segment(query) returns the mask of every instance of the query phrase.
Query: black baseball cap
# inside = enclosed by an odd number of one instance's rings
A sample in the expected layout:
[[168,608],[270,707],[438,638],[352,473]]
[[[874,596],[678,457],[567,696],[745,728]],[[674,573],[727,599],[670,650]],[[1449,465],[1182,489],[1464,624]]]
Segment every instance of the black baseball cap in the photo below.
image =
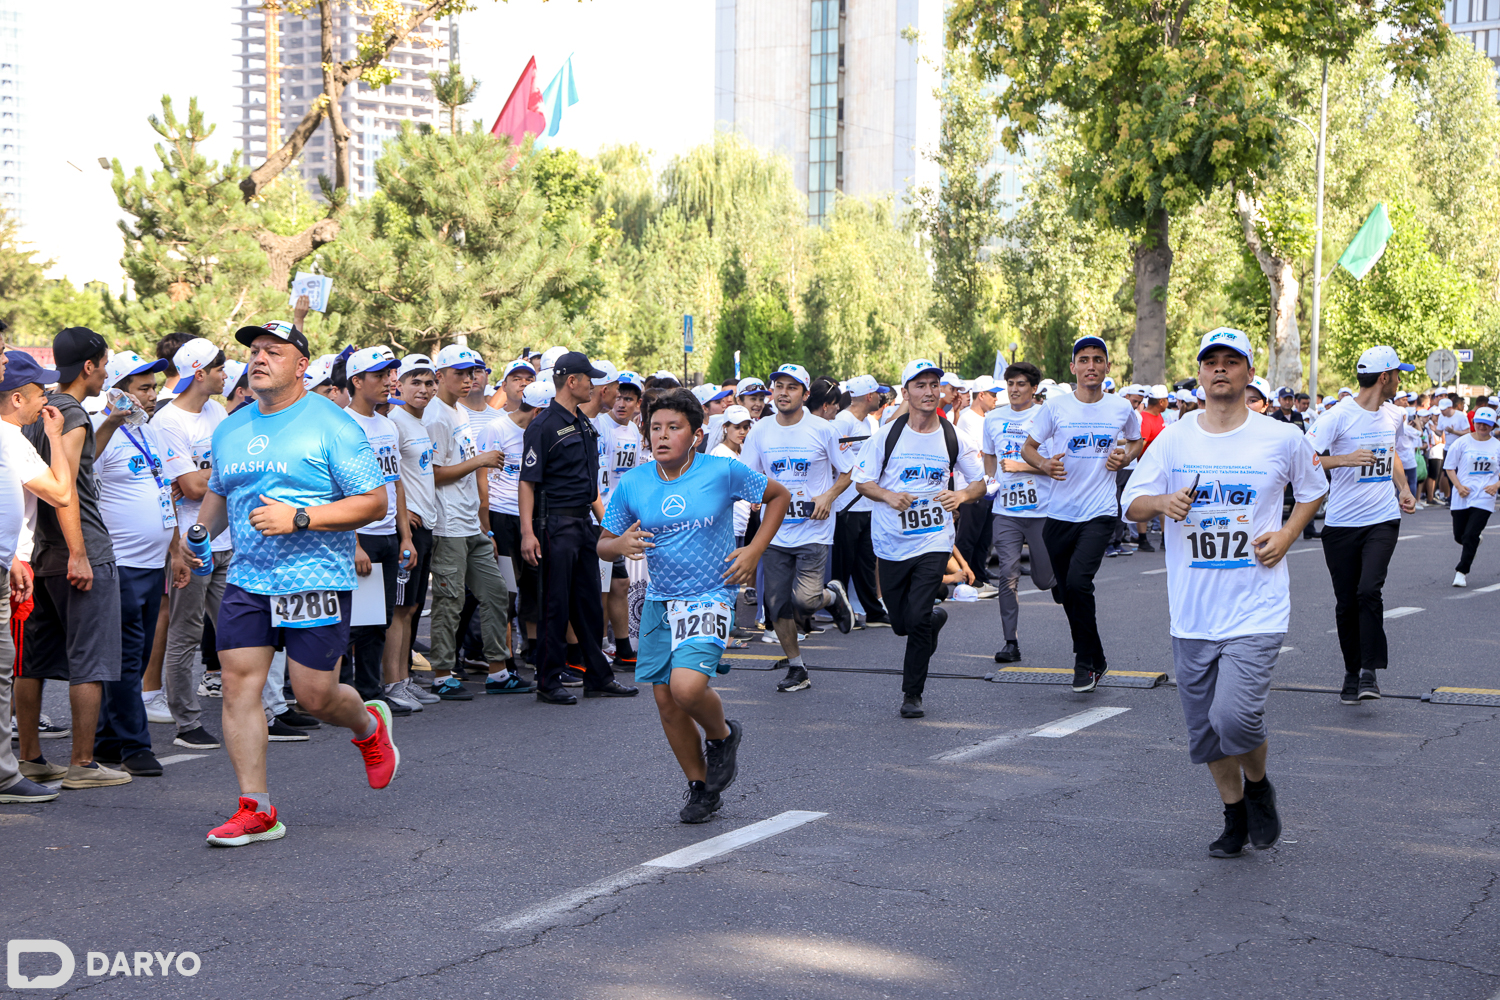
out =
[[273,321],[260,326],[248,326],[239,328],[235,335],[236,341],[247,347],[252,346],[256,338],[268,334],[279,338],[293,345],[306,357],[310,357],[310,350],[308,342],[303,332],[292,323],[285,321]]
[[568,352],[559,357],[553,366],[553,379],[554,383],[573,375],[586,375],[593,379],[606,377],[606,372],[594,367],[586,355],[581,352]]
[[73,381],[79,376],[85,363],[94,360],[107,351],[107,343],[101,335],[85,327],[70,327],[61,331],[54,337],[53,350],[54,362],[57,366],[59,384],[64,385]]

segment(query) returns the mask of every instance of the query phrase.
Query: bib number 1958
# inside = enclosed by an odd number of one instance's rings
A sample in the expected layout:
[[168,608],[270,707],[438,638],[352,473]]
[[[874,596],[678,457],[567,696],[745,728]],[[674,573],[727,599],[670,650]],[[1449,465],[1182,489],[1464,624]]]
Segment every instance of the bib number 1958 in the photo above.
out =
[[341,618],[339,592],[331,590],[313,590],[304,592],[278,596],[271,599],[272,627],[307,628],[336,624]]

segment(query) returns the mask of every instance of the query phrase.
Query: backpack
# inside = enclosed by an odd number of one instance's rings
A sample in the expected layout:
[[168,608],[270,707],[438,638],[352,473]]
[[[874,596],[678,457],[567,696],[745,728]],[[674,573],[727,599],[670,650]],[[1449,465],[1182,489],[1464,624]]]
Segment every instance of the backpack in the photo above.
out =
[[[954,471],[959,455],[959,444],[955,428],[946,418],[938,416],[949,458],[949,473],[947,489],[951,491],[954,487]],[[877,481],[882,477],[901,436],[909,421],[909,412],[898,417],[892,422],[884,447],[880,470],[876,477]],[[859,499],[858,495],[855,500],[845,507],[845,512]]]

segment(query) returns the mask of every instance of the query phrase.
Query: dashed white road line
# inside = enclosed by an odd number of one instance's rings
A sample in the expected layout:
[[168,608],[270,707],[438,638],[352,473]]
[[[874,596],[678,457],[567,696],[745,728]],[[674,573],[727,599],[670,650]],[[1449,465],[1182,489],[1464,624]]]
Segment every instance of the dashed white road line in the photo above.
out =
[[204,754],[174,754],[159,759],[159,763],[166,765],[197,759],[208,756]]
[[[1384,610],[1383,619],[1388,620],[1396,619],[1422,612],[1426,609],[1418,607],[1397,607]],[[1337,634],[1337,628],[1326,630],[1327,634]]]
[[659,877],[664,869],[680,869],[694,866],[748,845],[780,834],[825,816],[824,812],[792,810],[683,848],[506,916],[499,917],[477,928],[481,932],[506,932],[517,931],[545,924],[594,900]]
[[1448,597],[1449,600],[1471,598],[1483,594],[1494,592],[1500,589],[1500,583],[1498,583],[1475,589],[1469,592]]
[[982,741],[935,755],[930,760],[947,763],[967,761],[1018,742],[1029,737],[1059,738],[1069,735],[1100,721],[1129,711],[1129,707],[1117,706],[1100,706],[1035,727],[1017,730],[991,737]]
[[1418,533],[1398,535],[1398,541],[1401,541],[1424,537],[1423,534]]
[[1148,571],[1143,571],[1142,575],[1156,575],[1168,573],[1168,568],[1161,568]]

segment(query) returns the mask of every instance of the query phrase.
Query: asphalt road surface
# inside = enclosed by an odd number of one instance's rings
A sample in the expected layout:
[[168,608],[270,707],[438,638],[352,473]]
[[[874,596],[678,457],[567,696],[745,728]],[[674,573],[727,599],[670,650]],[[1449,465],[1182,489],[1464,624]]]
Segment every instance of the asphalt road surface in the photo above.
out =
[[[233,810],[236,790],[224,750],[189,757],[153,726],[167,774],[116,788],[71,792],[42,807],[0,807],[0,840],[7,858],[5,937],[62,941],[76,956],[76,972],[62,988],[13,990],[15,996],[247,998],[745,998],[1014,997],[1493,998],[1500,994],[1498,707],[1428,704],[1418,697],[1436,686],[1500,687],[1496,637],[1500,586],[1500,533],[1491,528],[1465,592],[1449,587],[1457,552],[1444,508],[1408,516],[1386,590],[1391,646],[1382,702],[1341,707],[1331,589],[1318,542],[1298,543],[1290,555],[1294,614],[1270,703],[1271,763],[1287,831],[1279,848],[1226,861],[1206,855],[1222,817],[1205,768],[1189,765],[1177,693],[1169,684],[1075,695],[1060,685],[983,683],[1001,639],[994,601],[952,606],[919,722],[898,719],[901,642],[884,628],[809,638],[810,691],[778,695],[770,659],[742,659],[717,687],[746,731],[739,778],[714,822],[688,827],[675,821],[683,784],[647,696],[556,707],[513,696],[437,705],[395,725],[402,769],[389,791],[371,792],[348,739],[325,729],[308,743],[270,746],[270,773],[286,839],[230,851],[205,848],[204,833]],[[1100,616],[1113,669],[1172,672],[1161,554],[1107,560],[1098,578]],[[1023,598],[1021,644],[1029,666],[1071,667],[1063,610],[1036,592]],[[26,953],[11,968],[29,977],[59,971],[58,958]],[[91,976],[87,952],[101,953],[112,971]],[[61,689],[49,690],[48,710],[66,716]],[[756,642],[745,654],[772,658],[779,650]],[[67,740],[45,746],[65,760]],[[217,733],[217,704],[204,720]]]

